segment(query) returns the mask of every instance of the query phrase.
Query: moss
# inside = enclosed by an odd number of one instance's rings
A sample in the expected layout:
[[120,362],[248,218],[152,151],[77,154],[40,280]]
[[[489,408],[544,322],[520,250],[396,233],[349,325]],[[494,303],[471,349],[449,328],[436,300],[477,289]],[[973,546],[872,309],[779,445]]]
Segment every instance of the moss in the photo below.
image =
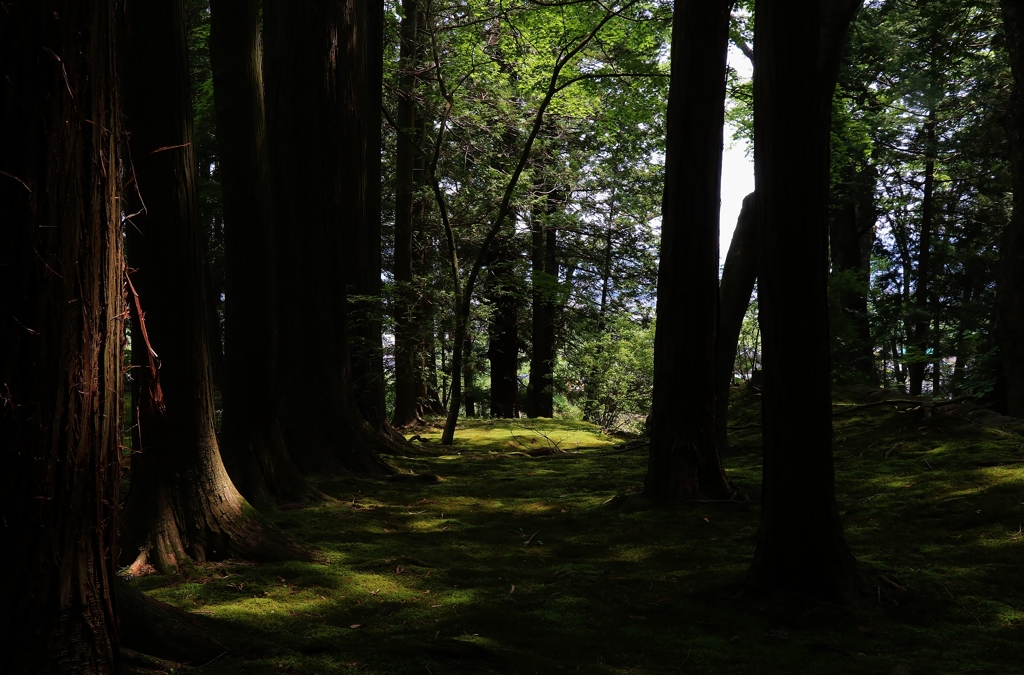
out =
[[[1024,577],[1017,573],[1024,549],[1024,468],[1020,437],[976,426],[954,414],[920,419],[886,406],[849,410],[836,419],[837,492],[850,545],[880,600],[879,606],[856,612],[791,596],[749,597],[742,586],[757,527],[760,463],[756,400],[738,392],[732,408],[740,425],[725,463],[731,478],[752,495],[752,503],[689,503],[661,509],[615,508],[616,496],[638,493],[647,467],[644,449],[612,453],[615,441],[576,421],[464,421],[452,449],[437,446],[440,430],[419,432],[431,454],[394,460],[403,471],[440,474],[445,481],[436,484],[334,479],[317,484],[339,501],[276,514],[275,523],[316,549],[316,561],[257,565],[238,563],[196,566],[187,579],[148,577],[135,582],[155,597],[189,610],[223,618],[253,636],[249,645],[204,667],[205,673],[460,673],[571,672],[632,674],[666,672],[757,673],[890,673],[897,664],[922,673],[1024,673]],[[526,450],[554,446],[565,453],[531,457]]]

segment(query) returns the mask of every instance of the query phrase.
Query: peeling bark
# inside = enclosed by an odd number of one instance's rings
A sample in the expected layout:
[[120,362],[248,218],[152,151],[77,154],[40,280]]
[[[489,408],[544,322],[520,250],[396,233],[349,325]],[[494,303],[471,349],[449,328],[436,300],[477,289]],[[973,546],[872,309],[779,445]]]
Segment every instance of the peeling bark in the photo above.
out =
[[[141,301],[142,314],[133,315],[133,326],[140,326],[143,318],[157,360],[165,407],[154,406],[135,397],[130,492],[125,504],[122,557],[130,562],[144,549],[153,565],[167,572],[193,561],[238,557],[254,559],[283,559],[303,553],[279,531],[263,521],[238,492],[223,466],[214,425],[214,408],[203,271],[200,262],[201,231],[196,200],[196,174],[183,1],[156,3],[137,0],[126,4],[125,54],[122,63],[126,119],[129,124],[133,207],[127,230],[132,282]],[[149,353],[137,347],[132,355],[142,379],[148,382]]]
[[0,547],[4,552],[4,582],[0,587],[0,671],[7,673],[112,673],[117,671],[116,614],[113,601],[120,452],[123,330],[123,268],[119,173],[121,134],[113,35],[116,3],[100,0],[49,0],[42,2],[5,4],[0,11],[0,208],[0,345],[0,444],[5,460],[0,476]]

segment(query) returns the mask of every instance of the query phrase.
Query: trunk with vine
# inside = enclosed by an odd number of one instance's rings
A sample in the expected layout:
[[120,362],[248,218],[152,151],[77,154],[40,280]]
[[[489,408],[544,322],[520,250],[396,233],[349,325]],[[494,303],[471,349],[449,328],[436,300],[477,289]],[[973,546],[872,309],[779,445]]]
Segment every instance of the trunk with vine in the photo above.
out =
[[136,372],[130,494],[125,504],[123,562],[145,559],[164,571],[189,562],[232,557],[278,560],[298,553],[281,532],[264,522],[235,488],[222,462],[215,430],[213,389],[206,316],[206,297],[200,251],[201,231],[196,199],[197,191],[183,1],[150,3],[139,0],[127,3],[123,73],[125,114],[130,136],[133,214],[127,224],[133,330],[132,361]]

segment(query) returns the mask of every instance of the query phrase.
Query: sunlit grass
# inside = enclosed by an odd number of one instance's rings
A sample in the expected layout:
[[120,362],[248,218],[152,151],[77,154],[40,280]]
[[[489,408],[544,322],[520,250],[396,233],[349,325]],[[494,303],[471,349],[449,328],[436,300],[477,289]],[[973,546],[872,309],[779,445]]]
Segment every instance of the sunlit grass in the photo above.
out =
[[[207,673],[555,673],[890,673],[895,665],[907,665],[916,673],[1024,673],[1024,576],[1018,573],[1024,554],[1024,468],[1021,438],[953,417],[918,418],[883,407],[848,412],[836,419],[836,488],[847,539],[881,605],[856,611],[786,596],[752,597],[742,587],[758,524],[761,468],[757,400],[739,393],[732,408],[738,426],[724,462],[731,478],[752,497],[750,503],[692,503],[657,509],[615,508],[612,496],[640,492],[646,466],[645,450],[612,451],[616,440],[581,422],[463,420],[452,450],[439,446],[440,428],[418,431],[425,454],[392,460],[401,470],[442,475],[435,485],[333,478],[318,485],[339,501],[275,514],[272,519],[314,551],[316,562],[198,565],[187,578],[146,577],[135,582],[154,597],[191,611],[228,621],[249,638],[233,652],[204,668]],[[528,454],[540,448],[556,454]]]

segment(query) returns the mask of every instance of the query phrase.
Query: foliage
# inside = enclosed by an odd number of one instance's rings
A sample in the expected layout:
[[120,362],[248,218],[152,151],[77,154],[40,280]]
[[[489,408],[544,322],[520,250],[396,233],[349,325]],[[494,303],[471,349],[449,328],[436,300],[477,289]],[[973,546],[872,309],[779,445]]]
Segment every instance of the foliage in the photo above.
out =
[[[942,388],[955,393],[961,387],[966,363],[979,364],[977,357],[989,349],[988,336],[991,326],[998,237],[1009,216],[1009,175],[1002,124],[1010,76],[999,36],[1001,24],[997,5],[990,1],[961,4],[933,0],[924,3],[870,2],[862,9],[852,30],[850,53],[842,72],[834,110],[833,183],[842,182],[842,167],[855,162],[877,171],[876,198],[879,214],[873,253],[871,316],[873,342],[882,355],[879,367],[883,381],[903,387],[907,367],[918,362],[941,366]],[[926,248],[921,248],[925,208],[935,213]],[[930,171],[934,177],[934,191],[926,207],[925,180]],[[928,325],[927,346],[914,334]],[[922,282],[926,303],[917,290]]]
[[584,341],[569,343],[566,347],[566,358],[558,364],[555,376],[562,390],[567,392],[566,398],[585,412],[586,418],[606,431],[628,431],[634,433],[641,431],[650,409],[654,369],[654,321],[637,323],[626,315],[613,317],[605,332],[597,334]]

